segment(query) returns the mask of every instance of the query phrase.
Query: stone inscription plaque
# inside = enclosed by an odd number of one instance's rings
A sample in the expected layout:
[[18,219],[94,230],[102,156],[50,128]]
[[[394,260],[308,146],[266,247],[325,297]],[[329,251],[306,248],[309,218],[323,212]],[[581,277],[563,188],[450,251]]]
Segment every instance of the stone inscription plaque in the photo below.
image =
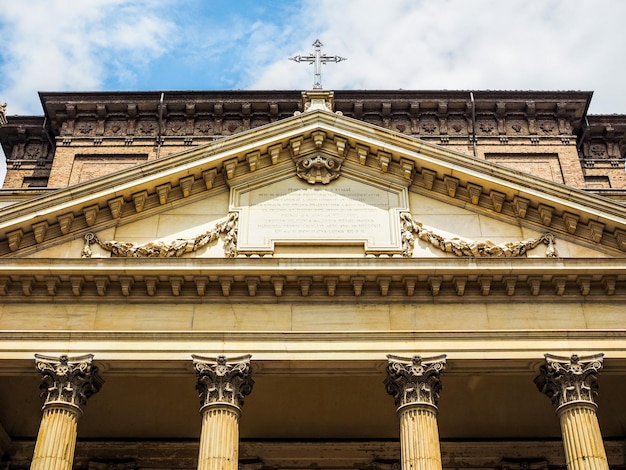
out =
[[406,210],[407,190],[386,188],[346,178],[342,178],[327,185],[311,185],[299,179],[290,178],[255,188],[233,189],[232,209],[240,211],[238,242],[238,251],[264,252],[273,251],[275,243],[303,244],[320,243],[324,244],[341,243],[356,243],[363,244],[366,252],[397,252],[401,251],[399,219],[398,211]]

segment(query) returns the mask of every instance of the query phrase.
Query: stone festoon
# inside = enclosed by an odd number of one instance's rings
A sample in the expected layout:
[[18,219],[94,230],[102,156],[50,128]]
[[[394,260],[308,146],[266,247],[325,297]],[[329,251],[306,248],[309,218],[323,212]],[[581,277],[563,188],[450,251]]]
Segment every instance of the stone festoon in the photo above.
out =
[[545,364],[541,367],[539,375],[535,379],[535,383],[540,391],[548,396],[556,407],[556,411],[559,416],[565,452],[568,470],[598,469],[608,470],[608,464],[603,442],[596,414],[597,376],[602,367],[603,361],[603,354],[581,357],[573,354],[570,358],[545,354]]
[[31,470],[72,469],[77,433],[77,423],[82,413],[82,408],[90,397],[100,390],[104,380],[98,375],[98,368],[92,365],[93,355],[89,354],[84,356],[70,357],[63,355],[59,357],[36,355],[36,367],[42,375],[42,395],[45,399],[42,418],[38,434],[31,466]]
[[197,378],[197,383],[196,387],[199,393],[201,405],[202,426],[198,464],[198,470],[238,470],[238,454],[239,434],[238,423],[245,396],[251,393],[253,384],[250,368],[250,355],[227,359],[224,355],[214,358],[192,355]]
[[387,391],[394,399],[400,423],[401,456],[402,470],[440,470],[442,466],[437,421],[437,404],[441,388],[440,375],[445,367],[446,355],[428,358],[417,356],[410,358],[404,358],[388,355],[387,377],[385,383]]

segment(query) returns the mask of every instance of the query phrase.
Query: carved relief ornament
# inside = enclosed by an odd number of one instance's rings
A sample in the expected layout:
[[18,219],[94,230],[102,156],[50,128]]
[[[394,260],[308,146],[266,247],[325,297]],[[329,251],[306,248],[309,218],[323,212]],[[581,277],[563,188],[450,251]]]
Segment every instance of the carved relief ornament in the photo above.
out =
[[197,378],[196,388],[199,394],[201,407],[205,407],[214,404],[228,404],[240,409],[243,405],[245,396],[251,393],[254,382],[251,376],[250,363],[251,356],[247,355],[228,359],[222,355],[215,358],[192,355],[194,367]]
[[42,374],[42,383],[40,388],[45,399],[44,407],[56,404],[67,404],[80,409],[92,395],[99,391],[104,381],[98,374],[98,368],[92,365],[93,355],[91,354],[75,357],[70,357],[63,355],[56,357],[35,354],[37,370]]
[[598,388],[597,381],[597,376],[603,365],[603,354],[580,357],[574,354],[570,358],[545,354],[545,364],[541,366],[539,374],[534,381],[539,391],[547,395],[558,409],[563,406],[572,403],[586,403],[594,406]]
[[296,169],[297,176],[311,184],[321,183],[326,184],[339,177],[343,159],[338,157],[321,154],[318,154],[300,157],[295,159]]
[[387,376],[385,382],[386,390],[393,398],[397,408],[409,405],[423,404],[432,406],[436,408],[440,392],[442,388],[440,381],[440,374],[444,370],[446,362],[446,355],[426,358],[417,355],[410,358],[388,355]]
[[444,252],[453,254],[457,256],[486,257],[515,257],[522,256],[542,243],[547,246],[546,251],[546,257],[558,257],[554,237],[551,233],[546,233],[539,238],[501,244],[495,244],[489,240],[483,241],[465,241],[458,238],[446,238],[439,234],[424,227],[421,222],[413,220],[409,213],[405,212],[400,214],[402,226],[402,253],[404,257],[412,256],[415,240],[417,238],[428,243]]
[[237,252],[238,214],[232,211],[225,220],[216,224],[214,228],[193,238],[187,239],[176,239],[170,242],[155,241],[144,244],[138,244],[130,242],[121,242],[113,240],[106,241],[100,240],[94,233],[86,233],[85,238],[85,245],[82,251],[82,258],[91,258],[93,254],[90,245],[97,244],[103,249],[118,257],[153,257],[160,258],[179,257],[187,253],[194,252],[220,238],[224,240],[224,249],[226,257],[235,257]]

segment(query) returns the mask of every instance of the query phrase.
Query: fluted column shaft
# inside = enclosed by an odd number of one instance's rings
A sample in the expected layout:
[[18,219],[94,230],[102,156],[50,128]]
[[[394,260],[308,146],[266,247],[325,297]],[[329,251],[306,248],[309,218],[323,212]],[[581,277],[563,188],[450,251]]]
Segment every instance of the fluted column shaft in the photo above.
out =
[[608,470],[608,463],[597,417],[595,407],[586,403],[574,403],[562,407],[558,410],[568,470]]
[[202,414],[202,426],[198,466],[198,470],[237,470],[238,466],[239,423],[240,409],[226,405],[217,405],[204,408]]
[[412,358],[402,358],[394,356],[388,356],[387,378],[385,382],[388,393],[394,397],[400,423],[401,465],[402,470],[442,470],[442,464],[437,419],[437,402],[441,388],[440,375],[445,366],[445,356],[423,359],[419,355]]
[[416,405],[414,406],[405,406],[398,410],[398,415],[400,422],[401,460],[401,466],[403,470],[440,470],[442,466],[437,420],[437,409],[426,405]]
[[72,358],[66,356],[54,357],[36,355],[36,367],[42,375],[42,394],[45,398],[45,403],[43,407],[43,414],[38,433],[30,470],[72,470],[77,434],[77,425],[82,412],[81,406],[86,405],[87,399],[99,390],[103,382],[98,375],[98,369],[92,366],[93,355],[88,355]]
[[199,393],[201,403],[202,425],[198,463],[198,470],[238,470],[239,430],[239,419],[244,397],[250,393],[252,389],[253,381],[251,377],[249,364],[250,356],[245,356],[227,360],[224,356],[209,358],[194,355],[193,359],[198,381],[196,387]]
[[38,434],[30,470],[72,470],[77,433],[77,425],[80,414],[80,409],[60,405],[48,407],[44,410]]
[[557,407],[556,412],[559,417],[564,447],[566,462],[568,470],[609,470],[608,462],[596,413],[597,407],[595,400],[597,393],[597,374],[602,369],[603,354],[581,358],[573,354],[572,358],[553,356],[546,353],[546,364],[541,368],[540,373],[535,380],[537,387],[550,398]]

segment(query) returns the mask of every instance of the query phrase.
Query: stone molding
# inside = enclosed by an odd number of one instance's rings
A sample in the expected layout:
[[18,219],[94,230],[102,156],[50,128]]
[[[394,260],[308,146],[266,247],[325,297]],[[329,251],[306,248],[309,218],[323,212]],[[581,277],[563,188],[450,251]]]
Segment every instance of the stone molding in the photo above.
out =
[[440,375],[446,366],[446,355],[424,358],[418,355],[407,358],[392,355],[388,355],[387,376],[384,383],[387,391],[393,398],[397,409],[412,405],[426,405],[436,408],[441,388]]
[[541,366],[539,374],[534,381],[539,391],[547,395],[558,409],[567,405],[576,403],[597,406],[595,399],[598,389],[597,376],[603,366],[603,354],[579,357],[577,354],[570,357],[557,356],[549,354],[545,354],[545,364]]
[[459,263],[459,258],[346,258],[329,264],[327,260],[247,257],[232,259],[195,258],[193,264],[183,258],[171,258],[166,261],[159,258],[144,258],[139,265],[135,259],[119,258],[103,258],[96,260],[15,260],[10,264],[0,264],[0,299],[5,302],[49,303],[52,299],[74,301],[80,298],[100,301],[104,298],[122,300],[131,298],[157,301],[172,296],[179,302],[197,302],[200,298],[214,302],[237,300],[244,302],[324,302],[356,299],[391,302],[455,299],[462,297],[488,302],[507,302],[514,298],[523,298],[525,302],[568,301],[580,302],[582,298],[598,301],[626,302],[626,269],[622,260],[594,259],[571,260],[544,258],[471,258],[471,263]]
[[193,363],[197,378],[196,388],[200,396],[201,409],[214,405],[226,405],[240,409],[243,405],[245,396],[251,393],[254,382],[251,376],[250,361],[251,355],[228,358],[222,355],[215,357],[206,357],[198,355],[192,355]]
[[104,382],[98,373],[98,368],[92,365],[93,355],[89,354],[81,356],[71,357],[64,355],[58,357],[35,354],[36,367],[42,376],[42,383],[40,387],[42,391],[42,395],[45,399],[44,408],[61,405],[67,405],[80,409],[85,405],[90,397],[99,391]]

